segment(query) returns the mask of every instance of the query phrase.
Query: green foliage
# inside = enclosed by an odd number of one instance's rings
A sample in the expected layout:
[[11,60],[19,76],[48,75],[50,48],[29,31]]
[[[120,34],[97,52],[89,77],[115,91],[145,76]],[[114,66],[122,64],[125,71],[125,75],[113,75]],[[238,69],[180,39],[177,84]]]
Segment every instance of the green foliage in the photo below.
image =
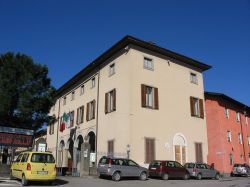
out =
[[48,113],[51,107],[54,103],[52,97],[56,90],[51,86],[51,81],[48,77],[48,68],[44,65],[34,63],[31,57],[21,54],[6,53],[0,56],[0,124],[14,127],[31,128],[35,130],[41,127],[44,123],[48,123],[51,119]]

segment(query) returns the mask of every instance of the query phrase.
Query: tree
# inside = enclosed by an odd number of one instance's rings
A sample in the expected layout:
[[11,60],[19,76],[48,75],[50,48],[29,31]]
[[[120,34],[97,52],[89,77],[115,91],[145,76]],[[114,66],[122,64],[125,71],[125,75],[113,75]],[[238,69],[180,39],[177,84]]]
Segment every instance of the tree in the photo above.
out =
[[27,56],[23,54],[15,54],[9,52],[0,56],[0,125],[24,128],[28,128],[36,130],[46,123],[47,123],[53,118],[47,114],[53,104],[53,95],[55,92],[55,88],[51,85],[51,81],[48,77],[48,68],[44,65],[34,63],[31,57]]

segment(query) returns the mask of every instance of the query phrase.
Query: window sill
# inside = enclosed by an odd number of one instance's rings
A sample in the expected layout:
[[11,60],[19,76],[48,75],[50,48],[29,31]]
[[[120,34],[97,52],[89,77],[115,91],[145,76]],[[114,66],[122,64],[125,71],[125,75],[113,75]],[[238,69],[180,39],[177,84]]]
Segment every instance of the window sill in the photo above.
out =
[[108,78],[109,77],[111,77],[116,74],[115,73],[109,74]]
[[152,107],[148,106],[144,106],[141,108],[144,108],[154,110],[159,110],[159,109]]
[[189,82],[196,85],[198,85],[198,82],[191,82],[193,81]]
[[108,114],[116,111],[117,110],[111,110],[113,111],[109,111],[104,114]]
[[190,115],[193,117],[197,118],[204,119],[204,116],[203,118],[197,115]]
[[91,118],[93,119],[88,119],[87,122],[94,120],[96,118]]
[[144,67],[144,69],[152,71],[154,71],[154,68],[150,68]]

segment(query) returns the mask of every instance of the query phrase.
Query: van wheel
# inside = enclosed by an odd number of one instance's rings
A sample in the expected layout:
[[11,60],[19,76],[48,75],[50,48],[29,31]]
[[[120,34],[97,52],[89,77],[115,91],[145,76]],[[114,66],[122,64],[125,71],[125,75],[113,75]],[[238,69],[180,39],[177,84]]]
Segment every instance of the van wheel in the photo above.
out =
[[21,181],[22,186],[27,186],[28,185],[28,181],[26,179],[25,175],[23,173]]
[[120,181],[121,177],[120,173],[119,172],[115,172],[112,176],[112,180],[115,181]]
[[169,179],[169,175],[166,173],[165,172],[162,176],[163,181],[164,180],[168,180]]
[[140,175],[140,180],[146,181],[145,180],[147,179],[147,175],[146,172],[142,172]]
[[215,179],[218,180],[220,179],[220,176],[218,172],[215,176]]
[[196,178],[199,180],[203,179],[202,178],[201,174],[200,173],[196,175],[198,176]]

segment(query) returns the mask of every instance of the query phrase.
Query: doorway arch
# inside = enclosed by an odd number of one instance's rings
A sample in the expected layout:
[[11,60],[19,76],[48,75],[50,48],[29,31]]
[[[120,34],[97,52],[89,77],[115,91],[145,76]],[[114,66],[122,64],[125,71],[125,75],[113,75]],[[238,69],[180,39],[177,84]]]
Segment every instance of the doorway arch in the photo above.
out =
[[176,133],[173,139],[174,158],[175,160],[176,161],[182,164],[183,166],[187,161],[187,141],[184,135],[180,133]]

